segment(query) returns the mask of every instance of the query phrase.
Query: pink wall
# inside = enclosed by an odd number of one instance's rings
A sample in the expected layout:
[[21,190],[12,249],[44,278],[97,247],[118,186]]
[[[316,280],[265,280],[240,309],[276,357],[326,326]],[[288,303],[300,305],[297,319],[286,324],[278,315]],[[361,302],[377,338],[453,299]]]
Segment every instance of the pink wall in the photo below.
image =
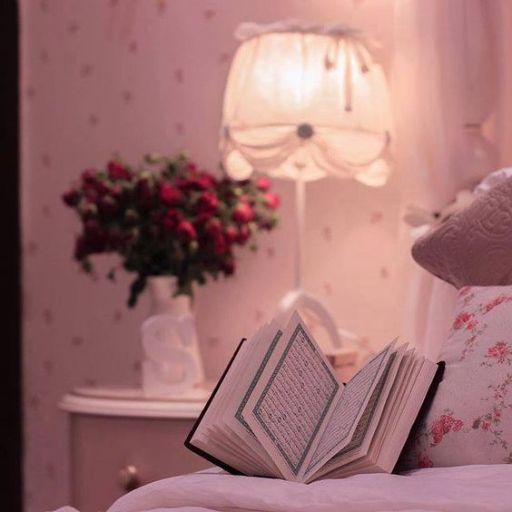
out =
[[[279,0],[145,0],[21,0],[22,34],[22,110],[23,168],[22,173],[24,290],[25,454],[27,510],[37,512],[64,504],[68,498],[67,428],[65,415],[56,408],[59,398],[73,386],[113,383],[134,384],[139,380],[138,328],[149,307],[145,298],[134,312],[125,308],[128,278],[113,284],[100,277],[95,281],[79,273],[71,257],[76,221],[60,202],[60,194],[83,167],[100,165],[118,152],[134,163],[145,151],[171,152],[185,147],[200,163],[214,168],[218,159],[217,144],[223,86],[235,43],[231,33],[241,21],[268,22],[290,17],[327,22],[343,22],[360,27],[382,42],[381,57],[388,66],[391,49],[392,2],[377,0]],[[356,183],[326,180],[307,186],[308,215],[306,224],[305,281],[309,289],[325,300],[343,326],[367,337],[377,347],[398,331],[399,317],[394,298],[399,284],[395,263],[400,193],[396,174],[384,189],[370,189]],[[283,200],[281,228],[272,235],[262,236],[259,254],[241,253],[238,276],[230,281],[214,283],[198,292],[197,318],[208,375],[217,376],[239,338],[270,317],[279,299],[292,283],[292,253],[289,241],[293,235],[293,190],[289,183],[278,183]]]

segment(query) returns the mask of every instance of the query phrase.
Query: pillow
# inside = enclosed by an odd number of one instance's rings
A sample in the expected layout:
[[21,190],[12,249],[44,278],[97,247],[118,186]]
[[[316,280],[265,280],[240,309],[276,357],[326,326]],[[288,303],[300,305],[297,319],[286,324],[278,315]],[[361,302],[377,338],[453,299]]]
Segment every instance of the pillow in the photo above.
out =
[[479,194],[468,207],[454,214],[436,228],[419,238],[412,247],[412,254],[417,263],[433,274],[459,288],[468,285],[505,285],[512,284],[512,178],[508,178],[484,193]]
[[442,349],[440,359],[446,363],[443,379],[440,383],[429,410],[419,428],[413,433],[404,450],[402,461],[402,468],[508,463],[512,463],[512,286],[499,287],[464,287],[459,292],[455,316],[449,337]]
[[512,176],[512,167],[505,167],[497,170],[487,175],[474,189],[473,193],[477,195],[488,191],[497,185],[501,183]]

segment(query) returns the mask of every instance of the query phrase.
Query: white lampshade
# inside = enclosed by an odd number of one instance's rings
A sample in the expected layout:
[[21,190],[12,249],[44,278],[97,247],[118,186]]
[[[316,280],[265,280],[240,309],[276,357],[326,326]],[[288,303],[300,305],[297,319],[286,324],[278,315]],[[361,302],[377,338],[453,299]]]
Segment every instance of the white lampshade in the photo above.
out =
[[341,26],[327,26],[307,25],[292,21],[263,26],[248,23],[241,25],[236,34],[242,41],[231,65],[224,98],[221,149],[226,170],[233,178],[244,179],[255,170],[275,176],[294,179],[313,180],[329,175],[354,178],[368,185],[378,186],[384,184],[389,174],[389,169],[386,159],[390,138],[391,117],[386,81],[381,67],[374,63],[358,31]]

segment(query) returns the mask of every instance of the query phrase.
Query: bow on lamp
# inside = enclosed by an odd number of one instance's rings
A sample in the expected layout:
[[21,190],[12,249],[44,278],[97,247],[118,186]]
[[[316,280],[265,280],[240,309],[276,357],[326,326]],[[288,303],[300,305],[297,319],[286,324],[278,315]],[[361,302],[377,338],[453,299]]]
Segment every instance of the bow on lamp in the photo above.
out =
[[390,140],[390,107],[385,77],[381,67],[374,62],[359,31],[340,25],[317,25],[288,21],[266,25],[246,23],[239,26],[234,36],[241,42],[232,63],[225,90],[221,139],[220,145],[225,168],[234,179],[245,179],[255,170],[276,177],[291,179],[296,183],[297,244],[295,289],[287,294],[280,303],[281,313],[286,314],[296,307],[312,310],[323,323],[335,345],[341,345],[339,334],[331,315],[320,301],[303,290],[301,280],[301,253],[305,203],[305,183],[330,175],[345,178],[353,178],[369,186],[384,185],[390,172],[387,162]]

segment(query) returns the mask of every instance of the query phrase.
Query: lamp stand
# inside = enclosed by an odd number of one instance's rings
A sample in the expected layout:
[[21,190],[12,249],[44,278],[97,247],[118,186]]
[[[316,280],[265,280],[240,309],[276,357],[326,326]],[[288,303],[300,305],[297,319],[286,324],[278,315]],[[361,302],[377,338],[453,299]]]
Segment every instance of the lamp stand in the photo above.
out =
[[302,256],[304,229],[305,207],[305,192],[306,182],[299,177],[295,182],[295,204],[296,226],[295,249],[295,288],[287,293],[281,300],[278,307],[278,318],[284,321],[288,319],[295,309],[309,310],[316,316],[323,325],[327,331],[334,347],[337,348],[342,348],[342,341],[335,322],[332,316],[325,305],[317,298],[305,291],[302,286]]

